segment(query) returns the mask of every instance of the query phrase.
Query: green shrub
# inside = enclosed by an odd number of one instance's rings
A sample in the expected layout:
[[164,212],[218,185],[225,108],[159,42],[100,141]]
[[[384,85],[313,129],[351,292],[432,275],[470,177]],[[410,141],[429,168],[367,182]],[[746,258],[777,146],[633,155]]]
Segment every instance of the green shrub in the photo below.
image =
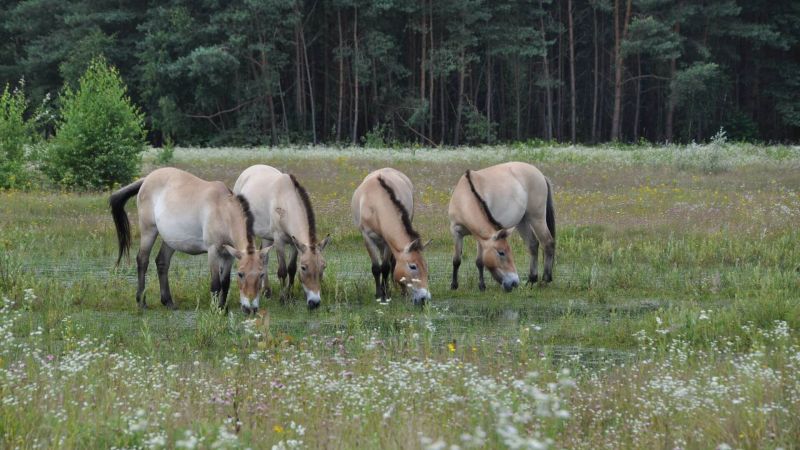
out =
[[12,188],[20,186],[25,176],[25,144],[30,143],[31,133],[31,127],[29,122],[24,119],[24,113],[27,107],[27,100],[20,86],[12,91],[7,84],[0,95],[0,188]]
[[173,139],[169,135],[165,135],[163,145],[156,155],[155,160],[156,164],[163,166],[169,165],[172,161],[174,157],[174,150],[175,148]]
[[79,81],[78,89],[74,91],[66,85],[61,97],[61,118],[55,137],[45,158],[43,169],[52,180],[66,187],[91,188],[109,188],[116,184],[128,184],[138,173],[141,162],[141,155],[145,148],[144,116],[126,94],[127,89],[116,68],[109,66],[103,58],[95,58]]

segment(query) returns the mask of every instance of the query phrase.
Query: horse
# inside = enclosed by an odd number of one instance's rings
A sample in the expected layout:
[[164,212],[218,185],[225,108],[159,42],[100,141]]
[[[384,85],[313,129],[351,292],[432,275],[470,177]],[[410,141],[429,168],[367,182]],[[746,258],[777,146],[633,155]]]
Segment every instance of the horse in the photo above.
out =
[[428,289],[428,267],[422,254],[423,250],[430,242],[422,244],[418,233],[413,228],[411,222],[413,215],[413,185],[407,176],[399,171],[391,168],[383,168],[370,173],[355,191],[352,198],[351,205],[355,223],[362,235],[372,263],[372,273],[375,280],[377,301],[387,302],[389,272],[392,271],[394,279],[403,289],[410,288],[412,299],[415,305],[421,305],[430,300],[431,295]]
[[257,312],[259,291],[264,281],[263,259],[269,253],[269,247],[256,252],[253,242],[253,215],[245,197],[235,195],[221,182],[203,180],[187,172],[174,168],[161,168],[113,193],[110,197],[109,202],[119,244],[118,265],[124,255],[129,253],[131,242],[130,224],[124,208],[128,199],[136,194],[140,235],[140,245],[137,257],[138,286],[136,300],[140,308],[146,308],[145,279],[151,250],[158,236],[162,236],[162,243],[156,259],[162,305],[175,309],[168,282],[168,274],[171,258],[176,250],[193,255],[207,253],[211,277],[212,299],[217,300],[220,308],[226,308],[233,258],[239,262],[237,271],[241,308],[247,314]]
[[451,198],[448,210],[451,231],[455,245],[451,289],[458,289],[458,270],[460,266],[464,235],[474,235],[477,241],[477,253],[476,264],[479,274],[479,290],[485,291],[484,268],[488,269],[493,278],[508,292],[519,286],[519,279],[507,239],[516,228],[526,245],[531,256],[528,285],[538,281],[537,261],[539,245],[542,244],[545,261],[542,282],[552,282],[552,270],[555,253],[555,214],[553,202],[551,183],[535,166],[520,162],[509,162],[474,171],[468,170],[458,181]]
[[[330,235],[326,236],[321,242],[317,242],[315,217],[308,193],[292,174],[285,174],[271,166],[263,165],[254,165],[244,170],[234,185],[234,193],[241,195],[249,200],[254,217],[254,234],[275,246],[278,262],[278,275],[282,288],[281,298],[286,299],[293,285],[297,269],[298,255],[300,266],[299,279],[305,293],[308,308],[313,309],[321,304],[321,284],[326,263],[322,253],[330,241]],[[293,249],[287,268],[286,259],[286,248],[287,244]],[[270,296],[268,281],[264,293],[265,297]],[[268,256],[263,263],[267,268]]]

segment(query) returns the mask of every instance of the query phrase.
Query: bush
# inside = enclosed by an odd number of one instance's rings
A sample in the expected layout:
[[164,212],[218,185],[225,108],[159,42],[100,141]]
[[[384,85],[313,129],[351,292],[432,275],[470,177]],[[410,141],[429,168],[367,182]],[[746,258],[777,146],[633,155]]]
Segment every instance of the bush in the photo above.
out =
[[43,170],[54,181],[66,187],[91,188],[109,188],[117,184],[127,184],[137,175],[141,164],[141,155],[145,148],[144,116],[126,94],[127,89],[116,68],[109,66],[103,58],[96,58],[89,65],[88,69],[80,79],[77,92],[65,85],[61,98],[61,119],[54,139],[45,158]]
[[20,86],[12,91],[8,85],[5,86],[0,97],[0,188],[12,188],[20,186],[25,177],[25,144],[30,143],[31,133],[31,127],[29,122],[24,119],[24,113],[27,107],[27,101],[21,88],[22,82]]

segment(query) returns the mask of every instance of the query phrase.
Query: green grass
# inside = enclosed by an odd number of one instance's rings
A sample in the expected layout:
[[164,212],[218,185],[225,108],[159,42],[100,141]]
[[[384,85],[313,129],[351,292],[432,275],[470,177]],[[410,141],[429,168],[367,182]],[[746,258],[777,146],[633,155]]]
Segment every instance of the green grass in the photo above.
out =
[[[176,149],[173,164],[204,177],[232,183],[247,165],[264,162],[296,174],[312,195],[320,234],[331,233],[321,308],[310,313],[300,302],[267,301],[268,314],[255,321],[233,312],[226,316],[210,306],[206,258],[176,255],[169,275],[178,311],[161,308],[153,263],[148,277],[148,311],[138,311],[135,302],[135,266],[128,262],[115,269],[116,242],[105,193],[0,192],[0,294],[9,300],[0,315],[0,441],[3,447],[136,447],[257,448],[270,447],[397,448],[558,447],[581,448],[714,448],[722,443],[737,448],[796,448],[800,438],[800,294],[800,229],[800,151],[794,147],[761,147],[717,143],[707,146],[651,148],[506,147],[456,150],[375,150],[348,148],[251,149]],[[555,282],[504,293],[493,281],[484,293],[478,293],[473,241],[468,237],[459,291],[449,290],[452,245],[445,212],[451,189],[464,170],[512,159],[534,162],[554,182],[558,224]],[[422,310],[396,294],[388,307],[375,304],[369,261],[349,212],[350,193],[370,170],[390,165],[404,171],[416,185],[415,227],[434,242],[427,252],[433,301]],[[519,273],[524,280],[529,261],[516,235],[511,241]],[[154,169],[155,151],[147,156],[145,172]],[[270,278],[277,292],[273,257]],[[135,217],[134,201],[126,209]]]

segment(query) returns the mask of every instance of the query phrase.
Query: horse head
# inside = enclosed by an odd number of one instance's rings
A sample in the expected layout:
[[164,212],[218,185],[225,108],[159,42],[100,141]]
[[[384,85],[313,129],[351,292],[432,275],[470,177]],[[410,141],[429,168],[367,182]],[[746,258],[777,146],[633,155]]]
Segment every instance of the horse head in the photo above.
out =
[[483,265],[490,273],[495,280],[500,283],[505,291],[509,292],[519,285],[519,279],[513,259],[511,249],[507,239],[515,228],[499,229],[489,239],[478,239]]
[[291,236],[292,241],[298,252],[298,260],[299,268],[298,277],[301,284],[306,295],[307,304],[308,308],[313,309],[319,306],[321,302],[321,284],[326,263],[323,255],[323,251],[330,241],[330,234],[317,244],[309,244],[298,241],[295,236]]
[[405,287],[409,288],[414,305],[421,305],[430,300],[431,296],[428,286],[428,267],[421,251],[429,245],[431,241],[429,241],[423,245],[418,237],[410,243],[400,252],[395,257],[396,261],[393,276],[395,281]]

